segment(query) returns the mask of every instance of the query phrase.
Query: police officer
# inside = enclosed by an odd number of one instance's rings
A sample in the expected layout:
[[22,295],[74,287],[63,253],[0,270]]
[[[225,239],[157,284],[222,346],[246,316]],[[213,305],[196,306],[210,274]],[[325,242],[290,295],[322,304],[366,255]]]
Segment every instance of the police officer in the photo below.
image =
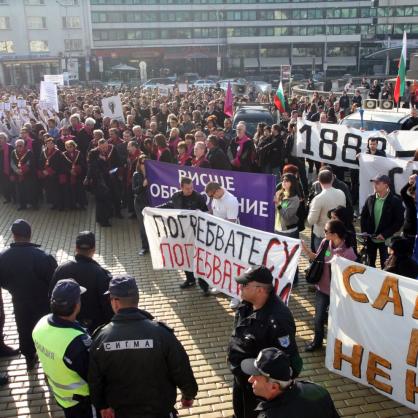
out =
[[235,418],[254,418],[258,415],[254,411],[257,401],[248,382],[248,375],[240,369],[242,360],[256,357],[262,348],[277,347],[289,354],[292,368],[292,377],[296,377],[302,369],[302,360],[299,354],[295,339],[296,327],[291,311],[275,293],[273,287],[273,278],[269,269],[264,266],[255,266],[250,268],[236,280],[241,286],[241,296],[243,303],[239,306],[235,317],[234,328],[228,350],[228,361],[234,377],[233,392],[233,405]]
[[241,368],[246,374],[250,375],[249,381],[252,385],[253,392],[256,396],[266,399],[257,406],[256,411],[258,418],[276,418],[280,417],[293,418],[337,418],[339,417],[328,391],[319,385],[308,381],[296,381],[292,379],[292,372],[289,359],[287,355],[279,349],[272,347],[262,350],[256,358],[246,359],[241,364]]
[[129,276],[116,276],[110,282],[109,289],[110,301],[115,314],[110,324],[98,329],[93,336],[89,373],[89,380],[92,402],[103,418],[168,418],[177,416],[175,408],[177,386],[181,390],[183,407],[191,407],[198,389],[186,352],[175,336],[172,330],[162,323],[154,320],[152,315],[145,311],[138,309],[139,294],[135,279]]
[[31,243],[31,225],[23,219],[16,219],[11,228],[14,242],[10,244],[10,248],[5,249],[0,254],[0,286],[11,293],[21,352],[25,357],[28,371],[34,368],[36,361],[36,352],[32,337],[32,331],[38,320],[49,312],[48,288],[57,264],[55,258],[41,250],[37,244]]
[[76,247],[75,260],[71,260],[59,266],[55,272],[50,287],[50,291],[54,287],[57,281],[62,279],[71,278],[75,280],[79,285],[87,289],[86,293],[82,296],[83,302],[77,320],[92,333],[98,326],[109,323],[113,315],[107,295],[104,295],[108,288],[111,277],[111,273],[99,265],[93,258],[95,251],[95,236],[93,232],[87,231],[81,231],[76,238]]
[[89,389],[87,381],[89,355],[88,351],[91,344],[91,339],[84,328],[75,320],[81,308],[80,295],[87,290],[79,285],[75,280],[65,279],[57,282],[52,292],[50,305],[52,313],[41,318],[35,327],[32,334],[39,358],[51,389],[57,402],[63,409],[66,418],[92,418],[93,414],[89,396]]

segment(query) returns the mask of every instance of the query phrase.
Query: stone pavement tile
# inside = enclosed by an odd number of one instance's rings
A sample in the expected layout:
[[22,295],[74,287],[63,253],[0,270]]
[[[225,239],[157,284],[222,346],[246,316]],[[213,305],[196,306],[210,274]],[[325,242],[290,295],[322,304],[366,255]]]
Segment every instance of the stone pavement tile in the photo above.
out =
[[[3,205],[0,212],[0,248],[10,242],[10,225],[14,219],[22,217],[31,222],[33,229],[33,240],[55,256],[60,264],[73,256],[76,235],[79,231],[89,229],[96,233],[97,245],[96,260],[104,265],[114,274],[130,273],[137,278],[140,290],[140,306],[175,329],[176,334],[187,350],[198,382],[200,391],[193,407],[189,409],[181,409],[177,402],[181,417],[196,418],[232,418],[232,377],[226,363],[226,350],[232,327],[234,313],[229,309],[229,298],[222,295],[206,298],[198,287],[183,291],[178,287],[185,278],[183,271],[153,271],[150,256],[138,257],[139,239],[137,221],[127,219],[114,221],[112,228],[102,229],[95,224],[93,207],[89,207],[88,211],[55,212],[47,210],[18,212],[10,205]],[[313,338],[314,294],[304,281],[303,271],[307,266],[307,260],[302,257],[299,264],[300,274],[299,286],[294,290],[289,305],[293,312],[297,327],[297,340],[305,363],[301,377],[324,385],[330,392],[342,417],[380,418],[385,417],[411,417],[418,418],[418,414],[378,394],[374,391],[328,371],[324,364],[325,350],[312,353],[303,353],[303,346]],[[0,359],[0,372],[9,372],[10,384],[0,388],[0,417],[61,418],[63,414],[48,390],[41,368],[35,373],[28,375],[25,368],[25,361],[21,355],[11,359]],[[3,292],[5,303],[6,321],[4,329],[7,344],[18,347],[18,339],[10,296],[7,292]],[[301,237],[309,241],[309,230],[305,229]]]

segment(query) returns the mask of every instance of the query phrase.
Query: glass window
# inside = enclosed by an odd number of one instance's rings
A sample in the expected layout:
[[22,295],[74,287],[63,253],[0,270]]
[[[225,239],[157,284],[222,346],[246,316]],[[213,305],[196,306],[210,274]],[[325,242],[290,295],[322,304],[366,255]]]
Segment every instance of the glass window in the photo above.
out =
[[278,27],[274,28],[274,35],[277,36],[283,36],[290,35],[290,28],[288,27]]
[[45,4],[45,0],[25,0],[25,4],[28,5],[43,5]]
[[30,41],[30,51],[33,52],[48,52],[49,50],[48,41],[42,40],[37,40],[33,41]]
[[72,29],[77,28],[81,28],[81,21],[80,17],[76,16],[65,16],[67,17],[63,17],[63,28]]
[[13,41],[0,41],[0,53],[14,53],[14,48]]
[[46,17],[34,16],[28,16],[27,19],[27,27],[30,29],[46,29]]
[[68,51],[77,51],[82,50],[82,39],[66,39],[64,40],[65,50]]
[[1,16],[0,17],[0,30],[6,30],[10,28],[9,21],[9,17]]

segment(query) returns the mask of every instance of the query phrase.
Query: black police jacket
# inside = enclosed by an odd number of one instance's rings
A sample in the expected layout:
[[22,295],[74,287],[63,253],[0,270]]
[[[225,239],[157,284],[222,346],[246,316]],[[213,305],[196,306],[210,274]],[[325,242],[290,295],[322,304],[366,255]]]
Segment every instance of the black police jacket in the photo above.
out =
[[81,309],[77,318],[80,323],[92,333],[98,326],[109,323],[113,315],[108,296],[103,294],[108,290],[110,280],[112,277],[110,272],[99,265],[96,261],[91,258],[76,254],[75,260],[71,260],[61,265],[56,269],[50,285],[50,294],[58,280],[72,278],[81,286],[88,290],[81,296]]
[[244,302],[239,306],[235,317],[234,328],[228,349],[228,359],[232,373],[238,378],[244,378],[240,365],[242,360],[249,358],[256,358],[261,350],[270,347],[276,347],[285,352],[289,355],[293,371],[293,377],[296,377],[302,369],[302,360],[299,355],[295,338],[296,328],[293,316],[290,310],[277,295],[272,292],[266,303],[261,309],[254,311],[251,304]]
[[297,381],[282,394],[271,400],[262,402],[257,406],[256,411],[259,411],[258,418],[334,418],[338,418],[339,415],[328,392],[322,386],[306,381]]
[[198,209],[204,212],[208,212],[208,208],[206,204],[205,197],[199,193],[194,190],[190,196],[185,196],[182,191],[174,193],[169,201],[157,207],[161,208],[182,209],[192,210],[196,210]]
[[190,365],[188,356],[180,342],[176,338],[172,330],[162,323],[153,320],[152,315],[145,311],[134,308],[127,308],[119,311],[112,319],[111,323],[97,330],[94,334],[90,354],[89,380],[91,400],[98,410],[111,407],[122,416],[137,416],[143,418],[167,417],[174,407],[176,400],[176,387],[180,389],[185,399],[192,399],[196,396],[198,388]]
[[56,260],[53,256],[46,253],[36,244],[28,242],[18,242],[10,244],[10,247],[4,250],[0,254],[0,286],[11,293],[14,307],[20,306],[35,305],[40,307],[40,312],[44,311],[48,312],[49,308],[48,288],[57,264]]

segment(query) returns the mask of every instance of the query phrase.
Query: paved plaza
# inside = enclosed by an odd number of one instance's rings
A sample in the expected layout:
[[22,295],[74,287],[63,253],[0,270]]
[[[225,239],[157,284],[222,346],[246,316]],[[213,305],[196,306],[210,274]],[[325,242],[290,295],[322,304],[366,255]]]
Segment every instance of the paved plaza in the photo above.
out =
[[[180,416],[185,417],[218,418],[232,416],[231,376],[226,363],[226,349],[233,321],[233,313],[229,308],[229,299],[221,296],[204,298],[198,287],[181,292],[179,285],[184,278],[183,273],[158,271],[153,271],[150,257],[140,258],[137,254],[139,246],[138,228],[135,219],[114,220],[112,228],[96,228],[92,207],[86,212],[55,212],[45,208],[37,212],[33,211],[18,212],[10,205],[1,205],[0,210],[0,247],[7,245],[11,239],[9,229],[13,220],[20,217],[27,219],[33,226],[33,240],[55,256],[59,264],[72,256],[78,231],[90,229],[96,233],[97,243],[97,261],[103,264],[113,273],[129,273],[137,278],[140,289],[140,307],[150,311],[155,317],[171,326],[189,354],[192,366],[199,385],[199,392],[193,407],[189,409],[180,409]],[[324,351],[311,354],[302,353],[304,364],[302,378],[310,379],[325,386],[329,390],[342,417],[418,417],[418,414],[378,394],[374,391],[335,374],[329,373],[324,366]],[[10,384],[0,388],[0,417],[62,417],[63,415],[52,399],[40,367],[28,376],[23,357],[0,360],[0,371],[7,371],[10,377]],[[297,325],[298,344],[302,350],[305,343],[311,340],[313,332],[314,294],[308,290],[302,277],[299,287],[293,292],[290,303]],[[5,300],[6,318],[5,335],[7,344],[17,346],[18,342],[9,293],[2,292]],[[306,267],[306,259],[302,258],[300,264],[301,271]]]

